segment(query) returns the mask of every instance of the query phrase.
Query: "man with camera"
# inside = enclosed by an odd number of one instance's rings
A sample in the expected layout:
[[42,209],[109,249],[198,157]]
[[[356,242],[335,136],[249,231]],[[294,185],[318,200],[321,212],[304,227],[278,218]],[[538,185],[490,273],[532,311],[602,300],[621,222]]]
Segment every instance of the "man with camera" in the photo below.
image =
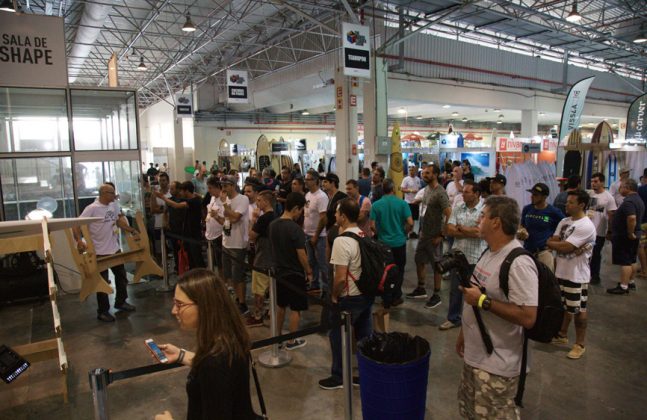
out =
[[[473,180],[464,180],[462,187],[462,200],[453,207],[447,226],[447,234],[455,239],[452,250],[458,250],[465,254],[469,267],[470,277],[477,261],[487,246],[484,241],[480,239],[478,224],[479,218],[482,208],[480,201],[480,188]],[[439,330],[447,330],[461,326],[462,294],[459,289],[460,281],[459,275],[455,270],[451,277],[450,296],[447,320],[439,326]]]
[[[503,196],[490,196],[485,202],[479,222],[480,237],[486,242],[489,248],[477,262],[471,280],[470,287],[460,287],[464,300],[461,329],[458,336],[456,346],[457,353],[465,360],[458,395],[460,416],[466,418],[493,418],[520,419],[520,413],[514,401],[520,374],[524,337],[524,328],[531,328],[536,321],[538,300],[538,272],[534,261],[528,256],[523,255],[515,258],[510,266],[507,296],[500,287],[499,272],[501,265],[510,252],[522,246],[515,238],[520,221],[520,211],[516,200]],[[477,316],[481,317],[484,328],[480,328]]]

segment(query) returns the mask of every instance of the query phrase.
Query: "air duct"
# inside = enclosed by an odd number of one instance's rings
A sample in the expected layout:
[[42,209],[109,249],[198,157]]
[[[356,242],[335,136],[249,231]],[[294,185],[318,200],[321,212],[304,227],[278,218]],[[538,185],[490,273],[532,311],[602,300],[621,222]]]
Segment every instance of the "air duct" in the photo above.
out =
[[68,77],[69,83],[73,83],[76,79],[81,71],[83,65],[90,53],[103,27],[104,22],[113,6],[108,4],[85,3],[83,12],[71,51],[68,60]]

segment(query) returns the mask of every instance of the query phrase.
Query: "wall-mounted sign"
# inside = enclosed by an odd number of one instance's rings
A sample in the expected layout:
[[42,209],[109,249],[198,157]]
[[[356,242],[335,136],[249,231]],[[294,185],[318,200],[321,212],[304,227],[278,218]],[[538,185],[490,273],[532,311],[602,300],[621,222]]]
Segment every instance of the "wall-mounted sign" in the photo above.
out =
[[357,96],[355,95],[350,95],[350,106],[352,107],[356,107],[357,105]]
[[184,93],[180,93],[176,95],[176,115],[193,115],[192,104],[192,97],[190,93],[182,94]]
[[271,143],[271,152],[274,153],[278,153],[289,150],[288,143],[286,142],[278,142],[274,143]]
[[68,83],[64,33],[64,19],[58,17],[28,14],[0,13],[0,72],[2,86],[56,87],[66,87]]
[[496,152],[522,152],[522,143],[520,139],[509,138],[505,137],[498,137],[496,144]]
[[344,22],[342,25],[342,39],[344,62],[344,75],[349,76],[353,76],[367,78],[371,78],[370,65],[370,34],[368,26],[353,24]]
[[227,99],[228,103],[248,103],[248,73],[245,71],[231,70],[227,70],[227,93],[228,95]]
[[557,148],[557,137],[547,137],[542,140],[542,150],[545,151],[556,152]]
[[522,152],[525,153],[540,153],[541,151],[541,143],[524,143],[522,146]]
[[630,143],[641,144],[645,144],[647,141],[647,94],[644,94],[634,100],[630,106],[627,117],[626,141]]

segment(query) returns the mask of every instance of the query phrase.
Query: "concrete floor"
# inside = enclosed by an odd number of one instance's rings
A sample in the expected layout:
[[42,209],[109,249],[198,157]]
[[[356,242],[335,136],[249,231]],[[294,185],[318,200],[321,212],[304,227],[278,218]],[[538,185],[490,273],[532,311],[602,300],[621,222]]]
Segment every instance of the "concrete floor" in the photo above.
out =
[[[638,280],[638,291],[626,296],[609,296],[604,289],[613,285],[617,278],[616,270],[610,263],[608,246],[602,271],[603,287],[592,287],[589,299],[590,314],[587,353],[580,361],[566,359],[567,347],[531,344],[532,373],[528,376],[522,415],[523,419],[599,419],[644,418],[647,402],[644,398],[645,382],[645,314],[647,310],[647,282]],[[93,297],[79,304],[78,295],[61,295],[59,302],[64,334],[64,343],[70,364],[69,377],[70,403],[64,404],[59,393],[59,375],[54,361],[36,363],[11,385],[0,384],[0,419],[93,419],[92,397],[89,390],[88,371],[100,366],[117,371],[150,364],[152,360],[144,345],[144,339],[152,337],[159,343],[171,342],[188,348],[192,347],[193,335],[178,329],[175,319],[171,316],[172,294],[157,293],[155,289],[161,281],[129,286],[130,301],[137,306],[137,313],[117,315],[117,323],[111,324],[99,323],[95,318],[96,301]],[[293,360],[289,366],[278,369],[258,368],[270,419],[343,419],[343,395],[341,390],[325,391],[319,389],[316,381],[328,375],[330,363],[327,336],[313,335],[307,337],[307,346],[292,352]],[[392,330],[408,332],[428,339],[432,345],[426,419],[458,419],[456,395],[462,363],[454,350],[457,329],[441,332],[437,328],[445,319],[448,297],[448,282],[443,282],[442,305],[433,310],[424,310],[422,301],[409,301],[392,312]],[[114,383],[108,388],[111,418],[150,419],[167,408],[178,419],[184,418],[186,407],[185,381],[187,369],[181,368]],[[52,337],[51,306],[46,302],[0,307],[0,343],[16,345]],[[415,286],[413,252],[416,241],[409,241],[405,293]],[[304,316],[303,326],[316,325],[320,308],[315,307]],[[360,390],[354,389],[353,394],[355,418],[361,418]],[[268,337],[269,328],[255,328],[250,331],[254,340]],[[256,406],[255,392],[252,385],[253,401]]]

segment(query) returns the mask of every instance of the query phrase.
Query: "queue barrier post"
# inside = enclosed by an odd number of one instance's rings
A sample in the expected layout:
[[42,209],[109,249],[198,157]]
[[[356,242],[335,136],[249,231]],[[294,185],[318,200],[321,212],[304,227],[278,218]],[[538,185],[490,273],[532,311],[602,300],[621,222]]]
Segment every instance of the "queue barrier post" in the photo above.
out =
[[353,420],[352,399],[352,333],[351,314],[346,311],[341,312],[342,325],[341,323],[342,332],[341,336],[342,340],[342,368],[344,400],[344,406],[345,420]]
[[[274,343],[269,351],[267,351],[258,356],[258,360],[260,364],[266,367],[281,367],[291,363],[291,357],[286,350],[280,349],[278,343]],[[276,302],[276,280],[274,276],[270,276],[270,313],[271,335],[273,337],[280,335],[277,317]]]
[[156,291],[161,292],[169,292],[175,290],[170,285],[169,281],[168,266],[168,254],[166,243],[166,239],[165,230],[161,228],[160,232],[161,250],[161,255],[163,270],[163,284],[156,289]]
[[215,272],[214,260],[213,255],[212,242],[211,240],[207,240],[207,265],[209,269],[210,270]]
[[109,379],[109,371],[102,368],[97,368],[89,371],[89,377],[92,394],[94,410],[94,416],[95,420],[109,420],[108,399],[108,386],[110,382]]

